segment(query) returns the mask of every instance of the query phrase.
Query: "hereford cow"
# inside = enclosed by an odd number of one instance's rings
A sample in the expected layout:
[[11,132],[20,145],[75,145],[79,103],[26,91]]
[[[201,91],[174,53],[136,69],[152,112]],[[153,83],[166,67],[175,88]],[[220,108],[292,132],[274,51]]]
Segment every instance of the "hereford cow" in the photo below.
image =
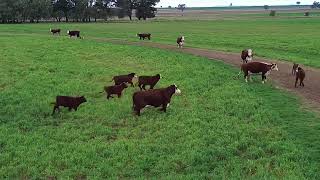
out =
[[158,74],[154,76],[139,76],[138,79],[138,85],[141,91],[143,89],[144,91],[145,89],[146,91],[145,86],[149,85],[151,90],[152,89],[154,88],[154,87],[158,82],[161,78],[161,76],[162,75]]
[[304,87],[304,82],[303,82],[305,78],[305,71],[300,67],[298,67],[296,71],[296,76],[295,87],[297,87],[297,83],[299,79],[300,80],[300,84],[299,85],[303,87]]
[[59,106],[68,107],[70,112],[73,108],[76,112],[80,104],[87,102],[85,97],[84,96],[78,97],[62,96],[57,96],[56,98],[56,102],[51,104],[54,104],[54,106],[52,114],[52,116],[55,112],[57,108],[59,112],[60,111]]
[[248,62],[250,63],[242,64],[241,66],[241,70],[239,74],[240,76],[242,70],[244,74],[245,81],[248,82],[248,77],[250,77],[250,74],[256,74],[261,73],[262,75],[262,83],[265,83],[266,79],[266,76],[271,73],[270,72],[271,70],[275,70],[278,71],[278,69],[277,64],[272,64],[261,62]]
[[179,48],[182,48],[184,44],[185,39],[184,36],[181,36],[177,38],[177,43]]
[[248,61],[252,61],[253,56],[253,52],[252,49],[245,49],[247,50],[243,50],[241,56],[241,57],[243,61],[243,63],[247,63]]
[[156,89],[154,89],[143,91],[135,92],[133,95],[133,109],[138,116],[140,116],[140,110],[148,106],[158,107],[162,106],[162,111],[166,112],[166,108],[169,107],[170,101],[171,103],[171,98],[173,94],[180,94],[181,92],[177,87],[176,85],[172,85],[166,88]]
[[115,85],[119,85],[123,83],[127,83],[131,84],[132,88],[134,85],[132,81],[133,81],[133,78],[137,78],[136,74],[134,73],[129,73],[131,74],[124,75],[114,76],[112,79],[113,82],[114,80],[115,84]]
[[118,97],[119,98],[121,97],[123,90],[127,88],[128,86],[127,87],[126,83],[123,83],[119,85],[109,86],[104,87],[104,89],[107,94],[107,99],[111,98],[109,97],[114,98],[110,95],[116,94]]
[[59,34],[60,35],[61,30],[59,29],[51,29],[50,27],[50,32],[54,35],[55,34]]
[[80,31],[69,31],[68,29],[67,34],[68,34],[70,38],[74,36],[75,36],[81,39],[82,37],[80,35]]
[[295,75],[299,66],[299,64],[294,63],[292,69],[292,75]]
[[138,33],[137,35],[140,39],[141,41],[141,39],[145,40],[145,38],[148,38],[149,41],[151,38],[151,34],[149,33]]

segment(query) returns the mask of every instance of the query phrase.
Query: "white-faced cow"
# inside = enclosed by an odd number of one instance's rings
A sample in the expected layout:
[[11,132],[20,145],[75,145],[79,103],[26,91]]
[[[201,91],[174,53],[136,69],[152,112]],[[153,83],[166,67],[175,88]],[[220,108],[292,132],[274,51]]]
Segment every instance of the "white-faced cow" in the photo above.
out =
[[253,52],[252,49],[246,49],[242,51],[241,56],[241,57],[243,61],[243,63],[248,63],[249,60],[249,62],[252,61],[253,56]]
[[54,35],[55,34],[59,34],[60,36],[61,29],[51,29],[50,27],[50,32]]
[[256,62],[250,62],[241,65],[241,70],[239,74],[240,75],[242,70],[244,74],[245,81],[248,82],[248,78],[250,77],[250,74],[260,74],[261,72],[262,78],[262,83],[265,83],[266,79],[266,76],[269,75],[272,70],[274,70],[278,71],[278,67],[277,64],[272,63]]
[[69,31],[68,29],[67,34],[68,34],[70,38],[74,36],[78,37],[78,38],[82,39],[82,37],[80,35],[80,31]]
[[177,43],[179,48],[182,48],[184,44],[185,38],[184,36],[181,36],[177,38]]
[[136,92],[133,95],[133,109],[138,116],[140,116],[140,110],[144,108],[149,106],[158,107],[162,106],[162,111],[166,112],[166,108],[169,107],[170,101],[171,103],[171,98],[173,94],[180,94],[181,92],[176,85],[172,85],[166,88],[156,89],[151,89],[146,91],[142,91]]

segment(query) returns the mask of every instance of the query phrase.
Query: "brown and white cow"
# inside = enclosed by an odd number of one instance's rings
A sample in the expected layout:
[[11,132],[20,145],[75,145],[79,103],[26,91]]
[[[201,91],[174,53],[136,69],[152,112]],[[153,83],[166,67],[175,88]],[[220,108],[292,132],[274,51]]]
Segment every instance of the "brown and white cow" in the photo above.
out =
[[242,51],[241,56],[241,57],[243,61],[243,63],[248,63],[249,60],[249,62],[252,61],[253,57],[253,53],[252,49],[246,49]]
[[185,37],[183,36],[181,36],[177,38],[177,40],[178,48],[182,48],[184,45]]
[[149,33],[138,33],[137,35],[140,39],[141,41],[141,39],[145,40],[145,38],[148,38],[149,41],[151,38],[151,34]]
[[82,39],[82,37],[80,35],[80,31],[72,31],[68,30],[67,33],[68,34],[70,38],[74,36],[78,37],[78,38]]
[[181,92],[176,85],[172,85],[166,88],[156,89],[151,89],[146,91],[142,91],[136,92],[133,95],[133,109],[135,113],[139,116],[140,116],[140,110],[144,108],[149,106],[158,107],[162,106],[162,111],[166,112],[166,108],[169,107],[171,100],[172,95],[177,94],[177,95],[181,94]]
[[239,74],[240,75],[242,70],[244,74],[245,81],[248,82],[248,76],[249,78],[251,74],[260,74],[261,72],[262,78],[262,83],[265,83],[266,79],[266,76],[269,75],[272,70],[274,70],[278,71],[278,67],[277,64],[272,63],[258,62],[249,62],[241,65],[241,70]]
[[60,36],[61,29],[51,29],[50,27],[50,32],[54,35],[55,34],[59,34]]

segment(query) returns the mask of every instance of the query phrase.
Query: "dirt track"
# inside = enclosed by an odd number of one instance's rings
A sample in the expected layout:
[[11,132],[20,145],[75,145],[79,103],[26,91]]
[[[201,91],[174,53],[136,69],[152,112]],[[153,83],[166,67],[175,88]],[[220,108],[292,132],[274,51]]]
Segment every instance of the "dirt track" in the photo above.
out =
[[[258,57],[254,57],[254,61],[274,62],[278,64],[279,72],[273,71],[269,77],[275,84],[277,88],[281,88],[294,93],[302,98],[307,105],[316,110],[320,111],[320,70],[318,69],[302,66],[306,70],[305,88],[295,88],[294,85],[295,79],[293,75],[291,75],[292,64],[287,62],[272,60],[267,59]],[[186,47],[182,49],[179,49],[175,46],[156,43],[144,42],[131,42],[118,40],[104,39],[95,39],[101,41],[107,41],[112,43],[121,44],[152,47],[174,51],[181,52],[204,57],[208,58],[212,60],[220,60],[228,64],[238,67],[240,67],[242,61],[240,57],[240,53],[237,54],[217,51]]]

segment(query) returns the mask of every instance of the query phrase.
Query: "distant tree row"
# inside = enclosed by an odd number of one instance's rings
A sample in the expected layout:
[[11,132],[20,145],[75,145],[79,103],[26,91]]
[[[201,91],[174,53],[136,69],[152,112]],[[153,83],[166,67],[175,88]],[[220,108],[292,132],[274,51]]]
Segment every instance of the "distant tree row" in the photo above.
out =
[[64,21],[69,22],[70,20],[78,22],[80,21],[84,22],[97,21],[97,19],[102,19],[106,20],[111,17],[117,17],[121,18],[128,17],[132,20],[133,13],[134,9],[136,17],[140,20],[154,17],[157,10],[154,6],[161,0],[0,0],[0,22],[3,23],[38,22],[42,20],[54,19],[58,22]]

